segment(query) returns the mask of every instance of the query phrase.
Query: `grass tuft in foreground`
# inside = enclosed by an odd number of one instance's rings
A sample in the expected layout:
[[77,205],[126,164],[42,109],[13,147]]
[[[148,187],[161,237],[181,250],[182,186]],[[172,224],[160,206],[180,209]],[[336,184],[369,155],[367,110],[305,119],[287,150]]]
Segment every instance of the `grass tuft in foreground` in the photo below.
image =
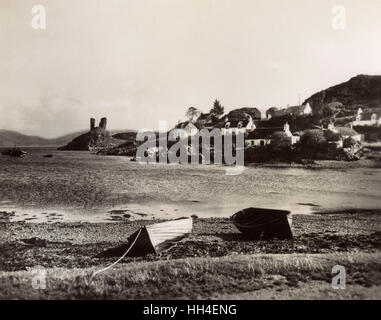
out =
[[32,288],[31,282],[34,275],[26,271],[0,273],[0,298],[27,298],[90,299],[150,299],[203,298],[210,297],[216,294],[230,294],[247,292],[269,288],[280,290],[290,287],[300,287],[311,281],[325,281],[329,289],[332,276],[331,271],[333,266],[337,264],[345,266],[347,273],[347,283],[369,287],[381,284],[380,263],[381,253],[335,253],[331,254],[296,254],[240,255],[226,256],[218,258],[190,258],[166,261],[146,262],[130,264],[122,264],[102,274],[98,275],[89,283],[91,274],[97,268],[77,269],[67,269],[57,268],[47,269],[47,288],[43,290],[37,290]]

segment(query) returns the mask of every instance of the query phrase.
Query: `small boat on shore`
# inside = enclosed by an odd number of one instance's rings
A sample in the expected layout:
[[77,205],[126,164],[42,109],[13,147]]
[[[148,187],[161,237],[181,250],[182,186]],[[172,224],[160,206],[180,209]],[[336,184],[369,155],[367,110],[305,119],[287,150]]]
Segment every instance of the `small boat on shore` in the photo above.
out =
[[292,217],[290,211],[260,208],[246,208],[234,214],[231,218],[235,226],[247,237],[254,240],[267,240],[276,238],[279,239],[293,239],[291,227],[292,223]]
[[109,257],[125,255],[125,256],[134,257],[143,256],[152,253],[157,253],[168,248],[176,242],[185,237],[192,232],[193,222],[192,218],[181,218],[179,219],[163,222],[145,226],[131,235],[128,239],[127,243],[118,247],[109,249],[99,254],[98,257]]

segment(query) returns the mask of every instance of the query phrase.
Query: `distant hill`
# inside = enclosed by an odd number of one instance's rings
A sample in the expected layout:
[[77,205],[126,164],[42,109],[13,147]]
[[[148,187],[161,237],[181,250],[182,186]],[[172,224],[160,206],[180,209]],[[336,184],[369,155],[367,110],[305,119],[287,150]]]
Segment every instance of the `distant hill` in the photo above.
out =
[[68,143],[70,141],[76,137],[77,136],[82,134],[86,132],[86,130],[81,130],[83,131],[79,131],[62,136],[54,139],[49,139],[49,141],[53,144],[51,145],[57,146]]
[[137,131],[135,130],[126,130],[118,132],[112,131],[111,133],[113,138],[122,140],[131,141],[135,141],[136,135],[137,135]]
[[75,133],[68,134],[64,136],[52,139],[49,139],[38,136],[32,136],[23,134],[16,131],[6,130],[0,130],[0,147],[4,147],[23,146],[57,146],[68,143],[70,141],[75,137],[81,134],[86,131],[75,132]]
[[15,131],[5,130],[0,130],[0,147],[11,147],[15,145],[19,146],[40,145],[46,145],[48,144],[48,140],[37,136],[30,136],[19,133]]
[[[0,147],[11,147],[15,146],[24,147],[49,147],[47,146],[56,147],[61,146],[67,144],[75,138],[87,132],[87,130],[78,131],[73,133],[68,134],[57,138],[49,139],[38,136],[25,135],[16,131],[8,130],[4,130],[0,129]],[[132,132],[132,130],[111,130],[110,133],[114,135],[127,132]],[[118,138],[123,140],[123,137],[118,137]]]
[[381,111],[381,76],[377,75],[373,76],[367,75],[359,75],[352,78],[348,81],[328,88],[317,93],[308,98],[304,103],[310,103],[312,109],[314,114],[317,114],[321,112],[324,105],[333,102],[341,102],[346,110],[356,110],[360,106],[364,107],[367,109],[377,110]]

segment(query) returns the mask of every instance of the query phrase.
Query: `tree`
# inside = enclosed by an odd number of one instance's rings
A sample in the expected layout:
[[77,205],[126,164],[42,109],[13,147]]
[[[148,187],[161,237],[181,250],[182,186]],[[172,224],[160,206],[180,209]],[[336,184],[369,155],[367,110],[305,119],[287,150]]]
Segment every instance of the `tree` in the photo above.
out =
[[298,151],[301,155],[306,156],[311,156],[315,157],[319,154],[326,154],[328,150],[329,146],[324,134],[324,131],[319,129],[310,129],[305,132],[302,136],[300,141],[297,146]]
[[343,104],[339,102],[332,102],[324,105],[322,111],[323,113],[323,117],[326,118],[334,117],[338,114],[340,110],[343,106]]
[[278,108],[274,107],[269,108],[266,112],[266,118],[269,118],[270,116],[270,118],[274,116],[278,110]]
[[286,135],[286,133],[279,131],[280,132],[275,132],[272,136],[272,141],[271,146],[274,151],[279,151],[284,149],[290,147],[291,143],[291,138]]
[[303,135],[301,139],[301,144],[307,147],[314,148],[314,147],[318,147],[326,144],[327,140],[326,139],[323,131],[318,129],[310,129],[312,130],[307,130]]
[[[328,143],[323,130],[315,129],[310,129],[305,132],[302,136],[300,140],[299,146],[298,149],[302,151],[302,154],[307,155],[315,155],[319,153],[327,153]],[[300,146],[301,149],[299,149]]]
[[343,143],[343,148],[351,148],[357,145],[359,143],[356,140],[351,137],[349,137],[345,139]]
[[186,115],[186,116],[189,120],[190,122],[194,122],[195,119],[198,118],[201,113],[202,112],[198,109],[194,107],[189,107],[185,115]]
[[214,102],[212,109],[210,111],[211,116],[213,120],[214,121],[218,120],[224,113],[224,108],[221,104],[219,100],[216,99]]

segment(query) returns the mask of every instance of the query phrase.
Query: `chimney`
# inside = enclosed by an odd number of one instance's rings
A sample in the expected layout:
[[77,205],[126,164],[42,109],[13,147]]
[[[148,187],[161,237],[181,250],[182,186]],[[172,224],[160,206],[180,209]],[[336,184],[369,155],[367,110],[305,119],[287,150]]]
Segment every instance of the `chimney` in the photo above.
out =
[[94,118],[90,118],[90,131],[93,131],[95,128],[95,119]]

